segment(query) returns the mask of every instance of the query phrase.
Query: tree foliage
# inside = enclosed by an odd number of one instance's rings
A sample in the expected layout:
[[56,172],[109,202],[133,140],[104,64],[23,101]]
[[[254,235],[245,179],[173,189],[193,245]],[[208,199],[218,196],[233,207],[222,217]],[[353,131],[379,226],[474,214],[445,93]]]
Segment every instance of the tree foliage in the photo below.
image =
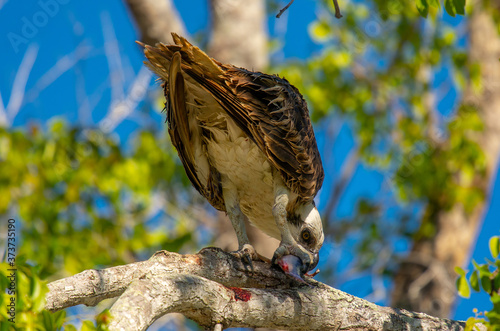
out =
[[458,275],[457,282],[457,288],[460,295],[465,298],[469,298],[471,289],[476,292],[484,291],[488,294],[493,305],[490,311],[486,312],[479,312],[475,310],[477,316],[468,318],[466,330],[474,330],[473,326],[477,323],[482,323],[492,330],[500,330],[500,260],[499,256],[500,246],[500,236],[492,236],[489,241],[490,252],[493,260],[486,259],[486,263],[482,264],[473,261],[473,269],[468,277],[466,271],[457,266],[456,271]]
[[[29,131],[1,129],[0,133],[1,155],[0,174],[2,201],[0,207],[0,213],[6,215],[19,215],[22,226],[20,235],[22,239],[18,254],[31,257],[29,261],[40,266],[40,275],[44,278],[72,274],[93,266],[118,264],[134,261],[143,254],[149,254],[163,247],[177,250],[190,239],[192,229],[181,218],[175,219],[170,228],[152,218],[165,218],[164,208],[151,210],[155,196],[182,201],[182,192],[186,192],[187,180],[184,176],[174,151],[165,135],[148,131],[137,132],[129,147],[119,145],[116,139],[97,130],[87,128],[69,127],[61,121],[54,121],[45,132],[34,126]],[[172,216],[179,212],[172,203]],[[35,256],[30,252],[38,252]]]
[[[439,19],[437,10],[424,21],[416,10],[411,10],[411,2],[391,1],[374,1],[375,8],[370,8],[368,3],[347,4],[343,9],[346,17],[341,23],[334,16],[332,7],[327,0],[321,18],[311,26],[312,37],[324,47],[321,52],[304,64],[299,63],[280,69],[281,73],[304,93],[312,109],[316,121],[333,113],[350,122],[356,133],[362,155],[368,164],[394,171],[391,180],[402,201],[423,201],[434,206],[435,210],[446,210],[457,203],[462,203],[468,211],[484,198],[484,189],[474,185],[474,176],[484,174],[485,160],[481,147],[470,137],[483,128],[482,121],[472,105],[458,105],[448,118],[440,115],[436,102],[436,89],[432,86],[433,74],[451,64],[458,94],[463,91],[465,79],[480,85],[477,66],[468,62],[463,48],[456,46],[458,37],[452,27]],[[456,180],[457,176],[468,178],[467,185],[459,184]]]
[[[4,217],[16,215],[17,224],[23,224],[18,232],[17,265],[18,311],[16,329],[57,329],[64,321],[65,313],[50,314],[43,311],[45,287],[40,279],[52,279],[74,274],[89,268],[129,263],[145,257],[162,248],[178,251],[184,245],[192,241],[194,230],[181,206],[190,202],[189,185],[177,156],[165,134],[148,130],[138,131],[127,145],[120,145],[116,138],[91,128],[70,127],[61,120],[54,120],[45,131],[33,125],[29,130],[0,129],[0,193],[4,195],[0,203],[0,213]],[[86,321],[82,327],[91,330],[92,323]],[[1,300],[8,300],[10,296],[3,292]],[[4,273],[2,279],[2,289],[6,285]],[[153,199],[161,199],[160,205]],[[30,315],[30,311],[40,314]],[[166,217],[172,221],[165,222]]]
[[[459,205],[470,216],[486,199],[487,157],[476,137],[486,128],[477,106],[460,97],[466,92],[479,96],[487,86],[483,86],[480,64],[471,60],[465,42],[467,35],[461,33],[456,20],[445,16],[465,15],[465,1],[444,1],[444,11],[439,1],[418,1],[415,8],[413,1],[375,1],[343,4],[343,20],[336,19],[333,5],[328,1],[323,1],[323,9],[310,27],[311,36],[322,49],[305,63],[296,63],[280,68],[280,72],[304,93],[316,120],[343,121],[355,132],[358,149],[364,163],[385,172],[399,205],[403,209],[408,208],[413,215],[408,223],[400,222],[406,218],[398,216],[396,223],[386,216],[390,207],[376,198],[363,202],[372,212],[367,220],[366,208],[358,208],[357,213],[347,224],[362,224],[370,231],[361,231],[356,238],[358,256],[380,255],[386,246],[396,257],[387,259],[386,265],[364,263],[365,258],[359,258],[357,266],[362,270],[376,268],[375,273],[392,274],[399,256],[393,245],[397,238],[403,236],[411,242],[430,240],[438,234],[438,216]],[[476,9],[491,8],[491,2],[479,2],[466,8],[471,13]],[[353,240],[341,231],[335,236],[346,243]],[[439,85],[435,82],[442,79],[443,72],[451,78]],[[379,235],[389,229],[393,239]],[[415,206],[420,206],[420,218],[415,212]],[[450,94],[457,96],[450,102]],[[337,225],[334,230],[343,230]]]

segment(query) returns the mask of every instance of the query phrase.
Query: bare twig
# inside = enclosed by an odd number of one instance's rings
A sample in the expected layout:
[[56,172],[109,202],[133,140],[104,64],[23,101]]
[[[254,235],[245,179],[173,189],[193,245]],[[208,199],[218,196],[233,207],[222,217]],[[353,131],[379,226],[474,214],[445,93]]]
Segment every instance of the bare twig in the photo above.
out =
[[339,19],[343,17],[340,12],[340,8],[338,4],[337,0],[333,0],[333,2],[335,9],[335,16],[338,20]]
[[130,115],[137,106],[144,98],[146,94],[148,86],[152,78],[152,74],[146,67],[142,67],[128,91],[124,100],[114,100],[108,113],[99,123],[99,127],[105,132],[110,132],[116,128],[126,117]]
[[0,94],[0,127],[4,127],[8,126],[8,121],[5,107],[1,93]]
[[[335,9],[335,17],[339,19],[343,17],[340,12],[340,8],[337,0],[333,0],[333,2]],[[293,4],[294,0],[291,0],[284,8],[280,10],[280,11],[276,16],[276,18],[280,18],[283,13]]]
[[124,97],[124,87],[125,79],[123,73],[123,67],[118,43],[115,32],[108,12],[103,12],[101,15],[101,22],[104,40],[104,48],[109,70],[111,93],[111,101],[122,100]]
[[26,97],[24,103],[25,104],[29,103],[37,99],[40,93],[57,79],[63,74],[72,68],[81,60],[87,57],[90,53],[91,47],[86,45],[86,41],[81,42],[74,51],[66,55],[60,59],[48,70],[37,81],[31,89],[26,93]]
[[11,92],[10,98],[5,110],[6,112],[7,125],[11,124],[22,106],[25,95],[27,82],[35,61],[37,57],[38,51],[38,46],[32,43],[27,50],[20,65],[15,77]]
[[66,55],[59,60],[36,81],[31,89],[26,92],[26,85],[38,53],[38,46],[34,44],[29,46],[18,69],[12,88],[8,104],[5,106],[0,95],[0,126],[10,126],[14,120],[23,105],[25,105],[37,99],[41,92],[51,84],[64,73],[76,65],[76,63],[87,56],[91,48],[86,46],[84,41],[71,53]]
[[126,69],[122,63],[117,40],[108,14],[104,12],[101,16],[101,20],[105,44],[105,50],[110,76],[111,100],[108,114],[98,124],[104,132],[109,132],[115,129],[124,119],[130,115],[137,106],[144,99],[152,74],[143,67],[142,67],[125,95],[125,88],[124,84],[125,80],[123,73]]
[[276,18],[280,18],[281,15],[293,4],[294,0],[291,0],[284,8],[280,10],[280,11],[276,16]]
[[340,178],[335,182],[334,187],[329,199],[325,208],[324,213],[325,232],[328,233],[328,229],[330,222],[331,215],[335,209],[347,185],[351,180],[359,160],[359,148],[354,148],[356,149],[352,150],[345,161],[341,171]]
[[109,81],[106,80],[99,84],[90,95],[86,93],[85,86],[85,81],[84,76],[82,72],[79,68],[75,68],[76,78],[76,85],[75,83],[77,103],[79,106],[77,112],[80,123],[83,125],[93,124],[92,120],[91,111],[95,108],[102,98],[106,89],[109,88]]

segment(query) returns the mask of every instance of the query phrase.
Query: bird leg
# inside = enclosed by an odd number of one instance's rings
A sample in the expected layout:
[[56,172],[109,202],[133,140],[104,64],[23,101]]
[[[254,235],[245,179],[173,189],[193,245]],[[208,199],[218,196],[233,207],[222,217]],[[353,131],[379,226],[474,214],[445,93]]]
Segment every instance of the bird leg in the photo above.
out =
[[256,252],[254,248],[250,243],[246,230],[244,219],[244,215],[241,211],[239,205],[239,200],[231,199],[224,193],[224,197],[226,205],[226,211],[229,218],[236,233],[238,241],[238,250],[230,253],[234,256],[241,259],[244,265],[249,266],[250,270],[253,271],[253,265],[252,260],[258,260],[259,256]]
[[306,249],[299,245],[292,235],[287,220],[287,213],[286,208],[289,201],[289,193],[288,189],[281,185],[277,185],[275,189],[275,203],[273,207],[273,215],[281,234],[281,241],[272,258],[272,264],[279,264],[279,262],[285,255],[293,255],[299,258],[302,263],[302,272],[305,273],[309,268],[313,262],[313,256]]

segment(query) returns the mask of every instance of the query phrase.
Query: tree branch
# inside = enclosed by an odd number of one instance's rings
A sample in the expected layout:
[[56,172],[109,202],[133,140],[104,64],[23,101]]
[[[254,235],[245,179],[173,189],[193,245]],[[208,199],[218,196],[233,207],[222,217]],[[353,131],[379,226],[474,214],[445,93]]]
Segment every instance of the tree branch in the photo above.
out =
[[324,210],[324,215],[325,232],[329,232],[327,230],[331,223],[332,214],[337,206],[339,201],[347,186],[351,181],[353,177],[355,171],[360,157],[360,153],[359,148],[355,147],[350,152],[343,164],[341,172],[339,177],[337,181],[333,183],[332,188],[333,186],[332,192],[326,206]]
[[280,18],[283,13],[293,4],[294,0],[292,0],[283,8],[282,8],[276,16],[276,18]]
[[337,0],[333,0],[333,2],[335,9],[335,16],[338,20],[339,19],[343,17],[343,15],[341,15],[340,10],[340,6],[339,8],[338,2]]
[[1,96],[0,99],[0,127],[8,127],[12,124],[22,105],[22,103],[25,97],[26,85],[38,53],[38,45],[34,44],[31,44],[25,54],[16,74],[12,87],[8,104],[4,105]]
[[161,1],[151,0],[125,0],[136,22],[141,33],[141,41],[154,46],[158,41],[172,43],[171,32],[175,32],[186,37],[186,30],[184,24],[179,15],[172,1],[173,0],[165,0]]
[[145,330],[157,319],[168,313],[178,312],[206,327],[215,328],[219,323],[223,327],[259,327],[297,330],[302,329],[315,330],[338,329],[347,330],[420,330],[424,329],[462,330],[466,323],[432,317],[428,315],[380,306],[350,295],[313,280],[309,280],[310,286],[298,284],[279,270],[271,268],[264,262],[254,261],[254,273],[246,271],[240,260],[216,248],[207,248],[194,255],[182,255],[161,250],[146,261],[100,270],[88,270],[76,275],[50,283],[47,296],[46,309],[53,311],[80,304],[92,306],[107,298],[119,297],[111,309],[112,319],[109,330]]
[[[264,0],[241,1],[223,0],[210,0],[211,21],[211,36],[208,47],[208,54],[221,62],[243,67],[252,70],[263,70],[268,64],[269,59],[268,46],[268,35],[266,25],[266,6]],[[241,5],[236,5],[236,3],[241,3]]]

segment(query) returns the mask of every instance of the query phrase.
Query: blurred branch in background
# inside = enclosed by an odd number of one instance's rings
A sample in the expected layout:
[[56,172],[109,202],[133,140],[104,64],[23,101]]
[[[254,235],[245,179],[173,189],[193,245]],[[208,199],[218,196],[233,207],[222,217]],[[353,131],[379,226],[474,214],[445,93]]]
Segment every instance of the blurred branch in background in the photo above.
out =
[[266,25],[267,14],[264,0],[244,1],[222,0],[210,0],[210,6],[212,22],[211,31],[211,36],[208,48],[208,54],[219,61],[252,70],[258,71],[263,70],[268,65],[269,57],[267,46],[268,40],[267,23]]
[[172,1],[173,0],[165,0],[161,1],[151,0],[125,0],[126,4],[131,12],[141,34],[141,41],[147,44],[153,45],[158,42],[172,42],[171,36],[171,32],[175,32],[186,37],[188,37],[183,23]]
[[73,68],[81,60],[87,57],[90,51],[90,47],[86,46],[84,41],[71,53],[66,55],[60,59],[51,67],[34,83],[32,88],[26,91],[27,82],[38,54],[38,46],[35,44],[30,44],[17,71],[15,80],[12,87],[8,104],[5,106],[0,94],[0,127],[10,127],[18,114],[22,106],[33,102],[38,98],[39,94],[64,73]]
[[101,22],[103,30],[105,55],[108,63],[111,93],[111,99],[108,112],[104,118],[99,121],[98,125],[103,132],[108,133],[114,131],[117,126],[134,111],[137,109],[138,105],[145,97],[153,74],[145,67],[141,68],[130,85],[129,89],[125,92],[125,80],[124,73],[127,69],[122,65],[121,54],[114,30],[108,13],[101,13]]
[[[134,111],[137,109],[139,103],[142,102],[145,96],[152,77],[151,72],[146,67],[142,67],[129,88],[123,99],[112,99],[108,113],[98,124],[101,130],[107,133],[111,132],[126,118]],[[112,90],[120,88],[112,87]]]
[[19,111],[22,105],[26,90],[26,85],[32,69],[37,57],[38,51],[38,46],[31,44],[25,54],[16,74],[12,87],[9,101],[6,106],[3,103],[1,96],[0,97],[0,127],[9,127]]
[[333,221],[332,216],[338,204],[339,200],[344,192],[346,187],[351,181],[357,166],[360,160],[359,150],[357,148],[353,148],[349,153],[349,154],[344,161],[340,174],[334,183],[332,183],[331,193],[329,197],[323,212],[324,214],[323,220],[324,226],[324,230],[326,235],[331,235],[329,228]]
[[26,96],[23,105],[34,102],[39,96],[42,91],[43,91],[61,76],[75,67],[79,61],[85,59],[91,55],[92,47],[88,45],[86,40],[77,45],[74,51],[65,55],[55,62],[55,64],[51,67],[35,82],[30,90],[26,92]]

